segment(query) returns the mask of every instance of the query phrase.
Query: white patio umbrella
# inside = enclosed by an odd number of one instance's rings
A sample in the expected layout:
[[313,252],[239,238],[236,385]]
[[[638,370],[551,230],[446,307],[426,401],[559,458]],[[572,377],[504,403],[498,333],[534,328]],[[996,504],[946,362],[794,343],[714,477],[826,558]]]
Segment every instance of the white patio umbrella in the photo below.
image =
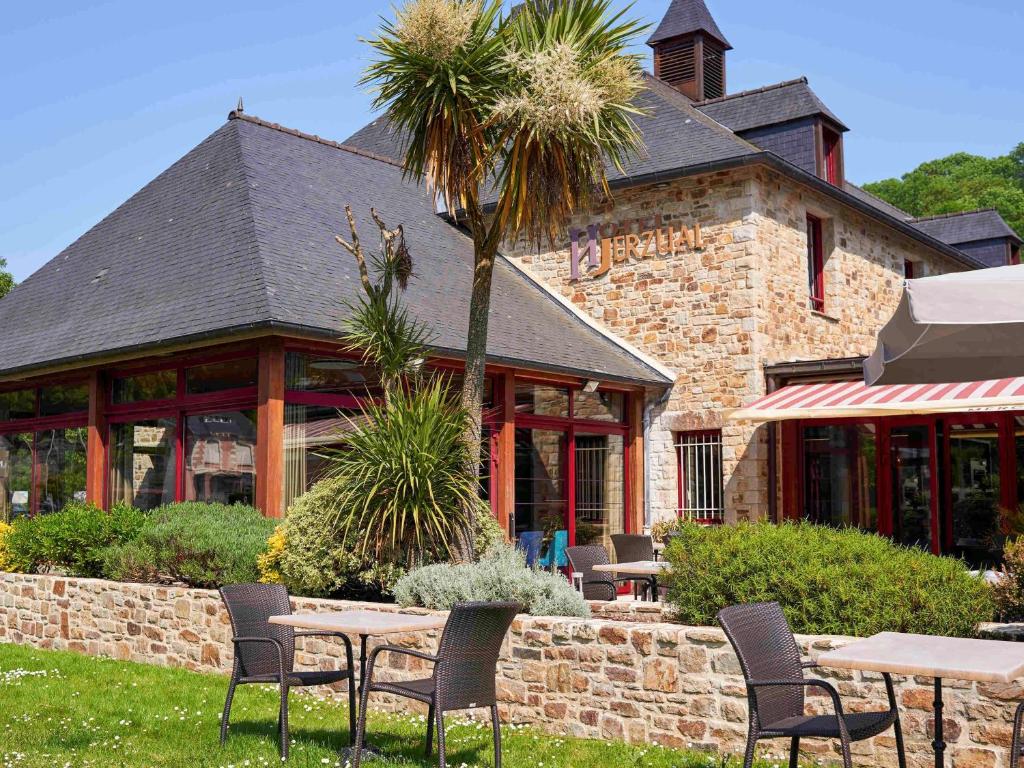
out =
[[879,334],[876,350],[863,364],[866,384],[915,384],[963,382],[1024,376],[1024,264],[908,280],[902,299],[893,317]]

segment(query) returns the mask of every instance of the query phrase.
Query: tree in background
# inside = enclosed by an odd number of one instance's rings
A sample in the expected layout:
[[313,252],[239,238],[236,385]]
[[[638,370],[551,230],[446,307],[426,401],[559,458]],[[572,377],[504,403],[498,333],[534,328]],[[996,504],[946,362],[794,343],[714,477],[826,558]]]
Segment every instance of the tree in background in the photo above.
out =
[[[572,213],[586,209],[595,197],[608,194],[604,162],[622,165],[626,157],[642,152],[642,139],[631,115],[638,113],[632,102],[643,86],[641,60],[626,49],[643,27],[609,11],[610,0],[528,0],[514,14],[502,15],[500,0],[408,0],[370,43],[376,55],[363,80],[376,88],[375,108],[383,109],[392,128],[405,140],[404,166],[410,178],[425,179],[451,215],[457,215],[473,238],[474,268],[468,324],[462,406],[471,417],[463,440],[475,472],[480,451],[481,420],[491,284],[495,259],[501,242],[525,235],[537,244],[546,235],[553,243]],[[471,524],[459,549],[465,557],[473,548]]]
[[2,298],[10,292],[16,285],[12,274],[6,270],[7,264],[6,259],[0,258],[0,298]]
[[864,185],[866,190],[917,217],[928,216],[985,208],[996,208],[1009,225],[1018,233],[1024,233],[1024,142],[1007,155],[991,158],[963,153],[956,153],[947,157],[925,163],[898,179],[888,179]]

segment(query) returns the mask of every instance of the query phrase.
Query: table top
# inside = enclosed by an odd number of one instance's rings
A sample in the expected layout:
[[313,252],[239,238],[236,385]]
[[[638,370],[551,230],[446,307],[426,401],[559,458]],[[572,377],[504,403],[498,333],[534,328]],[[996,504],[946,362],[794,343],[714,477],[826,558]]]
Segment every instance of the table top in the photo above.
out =
[[303,629],[339,632],[346,634],[373,636],[433,630],[444,627],[446,620],[445,616],[395,613],[366,610],[351,610],[334,613],[305,613],[271,616],[268,622]]
[[638,561],[636,562],[628,562],[598,565],[593,566],[593,570],[599,572],[622,573],[622,572],[646,575],[658,575],[669,569],[669,563],[662,561]]
[[821,654],[816,661],[820,666],[898,674],[988,682],[1009,683],[1024,675],[1024,644],[1013,642],[929,636],[888,632],[884,632],[838,649]]

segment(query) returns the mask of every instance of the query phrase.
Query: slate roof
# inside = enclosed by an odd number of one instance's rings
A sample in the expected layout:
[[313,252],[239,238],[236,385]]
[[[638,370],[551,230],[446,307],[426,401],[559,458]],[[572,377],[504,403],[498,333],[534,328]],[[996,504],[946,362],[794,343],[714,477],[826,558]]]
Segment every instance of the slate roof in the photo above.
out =
[[[423,186],[404,180],[402,169],[362,150],[350,149],[243,115],[226,123],[0,301],[0,326],[5,332],[0,351],[0,374],[46,366],[258,329],[307,332],[335,338],[345,313],[344,302],[355,300],[361,291],[354,260],[332,240],[334,233],[345,232],[343,205],[352,204],[364,244],[376,244],[376,228],[368,213],[374,206],[388,223],[403,223],[417,272],[405,296],[412,314],[431,325],[438,352],[460,355],[464,350],[472,269],[472,246],[468,237],[435,214],[431,196]],[[501,258],[495,266],[490,322],[489,355],[496,361],[630,382],[665,383],[668,379],[607,336],[595,330]]]
[[843,131],[849,130],[815,94],[804,77],[752,90],[735,93],[718,98],[695,103],[696,107],[713,119],[738,133],[756,128],[778,124],[815,115],[823,115],[835,123]]
[[938,216],[913,219],[914,226],[941,241],[954,245],[999,238],[1009,238],[1018,243],[1022,242],[1020,236],[1011,228],[994,208],[947,214]]
[[662,41],[676,37],[700,31],[708,34],[720,42],[728,49],[732,48],[712,16],[703,0],[672,0],[668,10],[656,29],[647,41],[647,45],[654,45]]
[[843,183],[845,191],[860,200],[895,218],[909,222],[913,220],[913,216],[910,214],[858,186],[847,181]]

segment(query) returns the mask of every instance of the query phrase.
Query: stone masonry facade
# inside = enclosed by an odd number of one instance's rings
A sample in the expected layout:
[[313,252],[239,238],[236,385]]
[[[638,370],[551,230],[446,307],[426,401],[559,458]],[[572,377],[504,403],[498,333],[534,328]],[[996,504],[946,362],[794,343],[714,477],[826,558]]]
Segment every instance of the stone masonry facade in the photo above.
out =
[[[657,227],[700,227],[704,246],[672,255],[617,260],[603,277],[589,277],[584,263],[579,281],[571,281],[569,235],[558,249],[538,251],[523,242],[509,244],[504,252],[518,265],[607,330],[665,365],[677,375],[669,397],[652,408],[649,440],[650,504],[653,520],[672,517],[678,505],[678,480],[675,439],[683,431],[722,430],[725,522],[763,517],[768,509],[767,428],[726,421],[724,411],[745,405],[766,393],[765,366],[784,362],[865,355],[873,350],[876,334],[898,304],[906,260],[914,261],[917,275],[961,271],[961,265],[880,223],[766,167],[755,166],[616,191],[612,199],[571,223],[579,231],[594,223],[623,235]],[[813,311],[808,298],[807,214],[823,219],[825,311]]]
[[[746,694],[735,657],[720,629],[671,624],[656,605],[617,604],[596,609],[593,619],[520,616],[514,623],[497,669],[501,715],[505,722],[529,723],[550,733],[734,753],[743,750],[747,718]],[[227,673],[232,663],[229,622],[216,592],[182,588],[0,573],[0,641],[203,671]],[[1024,685],[966,684],[947,684],[945,731],[954,768],[1007,768],[1015,702],[1024,697]],[[910,766],[931,765],[931,679],[896,679]],[[849,712],[884,707],[887,701],[879,675],[814,671],[837,686]],[[344,658],[340,644],[306,639],[295,657],[299,666],[331,668]],[[891,733],[854,746],[858,766],[896,766]],[[400,610],[394,606],[297,598],[293,610],[328,612],[354,607]],[[805,636],[798,639],[807,658],[850,641],[848,637]],[[417,677],[427,674],[422,661],[391,657],[388,675]],[[808,757],[834,763],[837,755],[832,742],[812,740],[804,743]],[[437,633],[391,637],[388,641],[430,651],[438,641]],[[808,695],[808,711],[826,714],[832,705],[821,693]],[[765,741],[766,754],[779,755],[789,744]],[[381,700],[373,706],[419,706]]]

